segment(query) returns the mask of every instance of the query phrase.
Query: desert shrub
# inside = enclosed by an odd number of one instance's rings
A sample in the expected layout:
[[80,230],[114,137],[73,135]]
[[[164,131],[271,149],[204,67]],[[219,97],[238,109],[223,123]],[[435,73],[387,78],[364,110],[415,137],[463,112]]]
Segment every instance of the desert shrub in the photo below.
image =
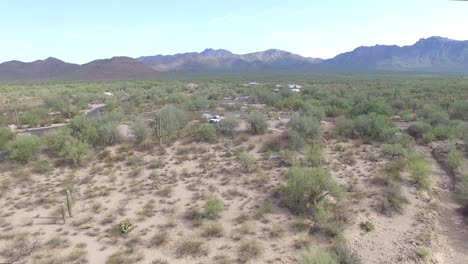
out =
[[71,162],[75,165],[81,165],[85,163],[89,157],[91,153],[91,149],[88,143],[82,141],[74,137],[70,134],[70,130],[66,128],[62,128],[55,131],[49,132],[44,135],[43,140],[49,153],[57,157],[63,158],[67,161]]
[[317,167],[321,166],[321,148],[319,144],[313,144],[309,150],[306,155],[306,160],[308,165],[312,167]]
[[350,112],[351,116],[358,117],[356,116],[371,114],[369,113],[374,113],[380,115],[384,115],[388,116],[392,114],[392,110],[390,106],[384,102],[379,100],[365,100],[360,102],[351,108]]
[[306,144],[306,141],[304,137],[297,131],[292,129],[288,129],[287,132],[287,136],[289,143],[293,149],[298,150],[302,149]]
[[216,129],[213,125],[205,123],[204,124],[200,124],[196,126],[193,133],[196,140],[199,141],[208,142],[212,142],[216,141],[217,136],[216,133]]
[[432,128],[429,124],[421,122],[419,122],[409,126],[408,130],[408,134],[415,138],[421,138],[426,132],[431,131],[432,131]]
[[49,162],[46,160],[40,160],[36,162],[35,162],[32,169],[33,173],[44,174],[50,171],[50,169]]
[[358,256],[352,249],[348,242],[342,238],[339,238],[333,248],[333,252],[337,260],[337,263],[342,264],[360,264],[361,262],[360,258]]
[[288,128],[295,131],[300,135],[305,138],[315,140],[320,140],[321,134],[321,125],[320,121],[316,118],[314,116],[296,113],[292,116],[290,121],[288,124]]
[[464,101],[460,101],[453,103],[450,110],[450,114],[451,118],[455,119],[468,120],[468,102]]
[[461,178],[459,183],[457,185],[457,191],[458,197],[461,203],[465,208],[465,212],[468,213],[468,173],[464,173]]
[[339,264],[335,256],[327,252],[317,248],[313,247],[310,247],[302,253],[300,259],[298,263],[301,264]]
[[338,135],[349,138],[353,136],[354,132],[354,124],[352,120],[347,118],[343,116],[340,116],[335,119],[336,126],[335,130]]
[[6,148],[9,152],[10,158],[21,163],[25,164],[34,158],[35,158],[39,151],[41,143],[38,137],[33,135],[20,135],[8,143],[7,142]]
[[205,244],[202,240],[194,238],[185,238],[181,241],[180,241],[176,247],[176,256],[180,258],[181,257],[189,256],[196,257],[200,256],[205,255],[209,252],[208,251]]
[[449,149],[447,156],[447,162],[450,167],[450,168],[454,169],[460,167],[463,163],[463,153],[462,153],[453,147]]
[[91,149],[89,145],[86,143],[72,137],[70,140],[66,141],[64,145],[63,144],[63,148],[59,154],[62,157],[71,162],[75,165],[83,165],[88,159],[91,153]]
[[216,124],[216,128],[221,134],[232,137],[234,134],[234,132],[239,123],[239,122],[238,118],[231,114],[227,115],[226,115],[224,119],[220,122]]
[[175,105],[168,105],[161,110],[157,119],[161,124],[162,131],[161,132],[163,136],[174,136],[180,129],[184,128],[190,119],[189,113],[182,108]]
[[263,246],[259,241],[255,240],[247,240],[249,241],[244,241],[240,244],[239,251],[239,259],[241,263],[244,263],[257,259],[263,254],[264,250]]
[[204,227],[202,235],[206,237],[222,237],[223,233],[223,229],[224,231],[222,224],[218,223],[210,223]]
[[252,172],[256,170],[257,168],[257,161],[253,155],[249,153],[245,152],[243,152],[239,154],[239,161],[243,170],[246,172]]
[[253,100],[254,98],[255,102],[265,104],[271,106],[276,106],[279,100],[278,96],[276,94],[269,90],[263,89],[255,89],[254,91]]
[[449,132],[448,128],[444,126],[439,125],[435,127],[434,127],[432,131],[432,132],[434,136],[437,140],[445,140],[449,138]]
[[9,263],[17,262],[22,259],[31,255],[35,250],[39,248],[40,244],[39,241],[30,235],[25,233],[16,234],[13,238],[13,240],[8,243],[5,248],[2,248],[1,254],[7,259]]
[[427,132],[422,135],[422,139],[425,143],[429,143],[434,141],[436,140],[436,136],[431,132]]
[[389,155],[393,157],[404,157],[406,153],[406,151],[404,147],[402,145],[398,144],[385,144],[382,146],[383,152],[385,155]]
[[427,261],[430,257],[430,252],[427,248],[421,247],[420,246],[417,250],[417,253],[420,258],[425,261]]
[[401,191],[401,187],[397,184],[393,183],[386,187],[386,188],[383,193],[383,195],[380,202],[380,209],[381,213],[386,214],[384,215],[390,216],[394,215],[396,213],[400,213],[403,211],[403,207],[406,202],[407,204],[407,200],[403,195]]
[[165,244],[169,241],[169,234],[167,231],[163,231],[154,235],[149,239],[148,246],[151,247],[159,247]]
[[150,127],[143,121],[142,120],[138,120],[132,125],[131,129],[133,133],[134,139],[135,137],[135,142],[137,145],[141,145],[143,143],[147,140],[151,133]]
[[209,196],[205,204],[205,213],[206,217],[214,219],[212,218],[214,218],[218,217],[220,213],[224,210],[224,202],[215,196]]
[[262,150],[264,152],[269,152],[267,151],[274,152],[279,152],[281,148],[280,141],[279,143],[278,139],[272,138],[273,139],[268,139],[263,143]]
[[15,137],[15,133],[13,132],[8,128],[4,127],[0,127],[0,150],[3,150],[9,141],[13,140]]
[[123,234],[127,234],[136,228],[136,226],[135,222],[129,219],[127,219],[120,222],[119,222],[118,226],[118,230]]
[[371,113],[367,115],[361,115],[356,118],[354,122],[354,129],[360,136],[364,137],[368,137],[375,140],[384,141],[392,138],[394,134],[395,134],[397,130],[394,125],[391,119],[388,117]]
[[262,134],[268,131],[268,126],[265,115],[259,112],[254,111],[250,113],[247,117],[247,121],[248,121],[250,127],[250,131],[254,134]]
[[380,141],[386,141],[392,139],[397,131],[392,121],[388,116],[378,115],[374,113],[369,113],[371,114],[361,115],[352,120],[344,117],[338,117],[336,121],[336,130],[337,134],[346,137],[352,137],[356,135],[363,137],[372,139]]
[[450,119],[448,114],[444,111],[438,107],[436,107],[432,105],[426,105],[418,112],[418,116],[422,118],[427,122],[433,126],[444,124],[448,124]]
[[30,110],[24,113],[24,114],[21,118],[21,123],[24,124],[28,124],[33,127],[36,127],[42,125],[46,125],[48,121],[48,113],[46,109],[40,108],[35,108],[37,109]]
[[408,157],[408,159],[407,166],[412,178],[418,189],[422,189],[429,190],[429,189],[431,185],[431,180],[430,178],[431,170],[424,158],[414,153],[411,153]]
[[144,259],[144,255],[142,253],[138,252],[133,252],[129,251],[131,252],[125,252],[113,254],[114,255],[109,256],[105,263],[106,264],[131,264],[139,262]]
[[309,213],[314,209],[328,196],[339,197],[342,192],[341,188],[332,178],[329,172],[322,168],[300,167],[294,167],[288,170],[288,174],[289,178],[287,184],[283,190],[285,197],[285,201],[290,209],[297,213]]
[[373,223],[369,221],[365,221],[367,222],[361,222],[360,225],[359,225],[362,230],[366,232],[370,232],[376,229],[375,228],[375,227]]

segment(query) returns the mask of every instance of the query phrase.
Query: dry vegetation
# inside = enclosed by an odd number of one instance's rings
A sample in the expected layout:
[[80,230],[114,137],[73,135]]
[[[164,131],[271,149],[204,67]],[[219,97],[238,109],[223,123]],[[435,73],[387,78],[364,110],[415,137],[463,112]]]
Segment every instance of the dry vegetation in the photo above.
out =
[[[468,110],[458,105],[467,101],[467,81],[445,79],[453,88],[446,93],[459,101],[449,101],[448,107],[436,98],[428,80],[412,80],[414,86],[403,87],[407,80],[344,80],[326,79],[304,80],[306,84],[300,94],[291,93],[286,86],[279,94],[271,92],[274,82],[254,87],[244,87],[233,81],[202,82],[196,89],[178,81],[144,82],[137,85],[123,83],[47,85],[37,87],[38,92],[32,93],[29,86],[3,86],[0,99],[21,98],[23,103],[8,103],[2,110],[1,123],[13,124],[18,114],[23,127],[44,123],[69,122],[67,126],[48,132],[39,138],[31,135],[16,135],[0,127],[0,149],[7,150],[9,155],[0,165],[0,262],[15,263],[290,263],[466,263],[468,238],[463,208],[468,207],[467,146],[465,132]],[[96,117],[82,117],[79,112],[88,105],[106,103],[106,114]],[[209,124],[201,117],[204,112],[221,114],[226,118],[217,124]],[[36,113],[37,109],[62,112],[60,116],[43,118]],[[115,97],[100,96],[103,91],[114,91]],[[250,96],[245,101],[232,99],[244,95]]]

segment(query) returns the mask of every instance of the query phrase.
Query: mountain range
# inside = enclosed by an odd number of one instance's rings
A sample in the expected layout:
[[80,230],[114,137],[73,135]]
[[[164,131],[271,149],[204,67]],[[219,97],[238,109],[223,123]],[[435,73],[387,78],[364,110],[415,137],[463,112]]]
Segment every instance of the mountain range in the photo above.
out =
[[386,45],[378,45],[369,47],[361,46],[352,51],[340,54],[331,59],[322,59],[305,57],[285,51],[274,49],[259,52],[244,54],[235,54],[229,51],[221,49],[207,49],[200,53],[195,52],[170,55],[164,55],[146,56],[137,58],[121,57],[96,60],[80,65],[65,62],[55,58],[49,58],[28,63],[17,61],[11,61],[0,64],[0,81],[55,80],[90,80],[147,79],[156,78],[169,74],[192,74],[196,75],[217,73],[236,74],[244,73],[313,72],[343,72],[364,71],[407,72],[462,73],[468,71],[468,41],[461,41],[438,37],[431,37],[426,39],[421,39],[413,45],[406,46]]

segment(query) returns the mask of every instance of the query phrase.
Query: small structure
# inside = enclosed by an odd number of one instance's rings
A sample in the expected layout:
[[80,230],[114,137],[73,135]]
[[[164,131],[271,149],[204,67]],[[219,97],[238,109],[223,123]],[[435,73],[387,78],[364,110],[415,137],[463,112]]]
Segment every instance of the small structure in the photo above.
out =
[[104,95],[110,97],[112,97],[114,94],[110,92],[104,92]]
[[260,84],[256,82],[248,82],[250,83],[245,83],[244,86],[248,87],[252,87],[257,86]]
[[292,89],[291,90],[291,91],[296,93],[300,93],[300,89],[298,88],[294,88]]
[[291,89],[301,89],[302,87],[302,85],[294,84],[288,84],[288,87]]

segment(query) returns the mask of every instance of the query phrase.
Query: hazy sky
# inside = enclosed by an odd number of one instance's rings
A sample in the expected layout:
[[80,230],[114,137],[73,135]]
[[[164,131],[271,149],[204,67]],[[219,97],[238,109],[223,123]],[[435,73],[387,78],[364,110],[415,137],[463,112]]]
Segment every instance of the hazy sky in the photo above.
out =
[[323,1],[303,0],[244,0],[228,1],[200,0],[194,1],[160,0],[76,0],[2,0],[0,7],[0,61],[13,60],[31,61],[52,56],[69,62],[82,63],[95,59],[116,56],[136,57],[145,55],[168,54],[192,51],[201,51],[207,48],[224,48],[236,53],[245,53],[273,48],[281,49],[312,57],[330,58],[342,52],[349,51],[361,45],[390,44],[407,45],[430,36],[441,36],[468,41],[468,2],[441,0],[340,0]]

